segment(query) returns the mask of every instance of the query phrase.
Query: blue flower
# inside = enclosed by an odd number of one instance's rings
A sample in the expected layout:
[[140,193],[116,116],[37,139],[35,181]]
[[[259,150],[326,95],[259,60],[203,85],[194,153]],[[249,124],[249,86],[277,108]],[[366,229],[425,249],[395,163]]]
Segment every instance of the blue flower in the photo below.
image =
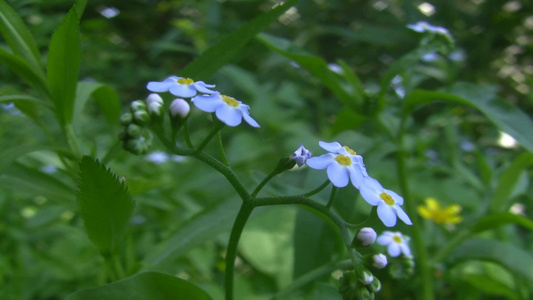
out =
[[290,158],[296,161],[296,164],[300,167],[305,164],[308,159],[312,157],[312,153],[302,145],[292,154],[294,155]]
[[167,92],[167,91],[176,96],[186,98],[190,98],[200,93],[212,94],[217,92],[209,89],[215,87],[215,85],[206,84],[202,81],[198,81],[196,82],[189,78],[179,77],[175,76],[171,76],[164,80],[160,82],[152,81],[147,84],[147,89],[153,92]]
[[218,119],[227,125],[233,127],[239,125],[243,119],[250,125],[257,128],[261,126],[249,115],[249,106],[244,104],[240,101],[228,96],[216,93],[211,95],[203,95],[197,96],[191,99],[195,106],[201,110],[207,112],[214,112]]
[[328,178],[335,187],[344,187],[351,181],[356,188],[360,188],[363,178],[368,175],[361,156],[351,149],[336,142],[328,143],[320,141],[319,144],[325,151],[331,152],[320,156],[307,159],[306,164],[313,169],[327,169]]
[[411,24],[407,25],[408,28],[420,33],[427,32],[435,33],[440,34],[449,35],[449,31],[445,28],[444,27],[434,26],[424,21],[420,21],[415,24]]

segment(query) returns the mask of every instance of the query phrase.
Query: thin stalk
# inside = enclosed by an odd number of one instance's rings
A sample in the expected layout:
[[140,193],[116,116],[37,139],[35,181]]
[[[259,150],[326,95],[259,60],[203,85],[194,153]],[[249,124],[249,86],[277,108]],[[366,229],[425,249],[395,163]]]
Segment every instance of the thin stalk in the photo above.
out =
[[183,129],[184,129],[184,136],[185,142],[188,148],[193,149],[194,147],[190,139],[189,132],[189,119],[188,117],[185,121]]
[[212,138],[221,130],[224,125],[224,124],[220,122],[216,122],[212,130],[202,142],[198,148],[197,147],[196,152],[201,152]]
[[332,188],[329,200],[325,208],[329,210],[331,207],[333,205],[337,190],[339,189],[333,185]]
[[327,180],[325,182],[320,185],[320,186],[313,190],[307,193],[303,194],[302,195],[302,196],[307,197],[313,196],[321,191],[331,183],[329,182],[331,181]]
[[229,165],[225,152],[223,145],[221,133],[219,130],[217,133],[217,143],[222,163],[223,163],[228,166],[230,166]]
[[445,247],[435,254],[431,260],[432,265],[433,264],[438,263],[446,257],[450,252],[467,239],[471,237],[471,231],[467,230],[457,234],[449,241]]
[[274,171],[267,175],[259,184],[254,190],[251,195],[252,199],[253,197],[254,199],[259,192],[272,178],[278,174],[277,170],[274,170]]
[[243,203],[239,211],[232,229],[229,242],[225,260],[226,264],[225,275],[225,300],[232,300],[233,298],[234,267],[237,252],[237,248],[240,237],[243,231],[245,225],[255,206],[250,205],[247,203]]

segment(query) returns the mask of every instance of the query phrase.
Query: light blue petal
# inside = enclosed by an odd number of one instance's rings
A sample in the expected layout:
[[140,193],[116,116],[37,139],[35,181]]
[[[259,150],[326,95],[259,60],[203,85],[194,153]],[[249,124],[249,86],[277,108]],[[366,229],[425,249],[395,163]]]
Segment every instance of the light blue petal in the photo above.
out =
[[329,152],[334,153],[339,153],[340,150],[343,149],[342,145],[337,142],[333,142],[329,143],[327,142],[319,141],[319,143],[320,147]]
[[197,92],[193,85],[186,85],[177,83],[173,85],[172,85],[169,90],[171,94],[172,94],[179,97],[188,98],[195,96]]
[[195,106],[201,110],[207,112],[215,112],[218,107],[224,105],[226,105],[218,94],[213,94],[215,95],[208,95],[210,96],[205,95],[197,96],[191,99]]
[[351,181],[355,188],[360,189],[361,186],[363,181],[364,176],[362,172],[360,170],[357,165],[353,167],[352,167],[350,171],[350,177]]
[[384,201],[379,197],[379,193],[378,193],[370,186],[366,184],[368,182],[364,179],[363,184],[360,185],[359,190],[360,188],[360,193],[364,200],[369,204],[373,206],[376,206],[380,204],[380,203]]
[[396,193],[393,191],[385,189],[384,191],[389,195],[390,195],[395,202],[395,203],[399,205],[403,205],[404,203],[404,199]]
[[211,90],[206,87],[208,87],[212,88],[216,86],[214,85],[206,85],[203,81],[199,81],[194,83],[194,86],[198,92],[209,94],[218,93],[215,91]]
[[243,110],[242,112],[242,116],[247,123],[253,127],[259,128],[260,126],[249,114],[248,112]]
[[335,157],[333,154],[328,153],[321,156],[316,157],[312,157],[307,160],[306,163],[308,166],[314,169],[326,169],[329,164],[333,163],[333,161]]
[[406,256],[411,256],[411,251],[409,247],[409,246],[404,243],[402,243],[398,245],[402,253]]
[[377,210],[377,214],[384,224],[384,225],[388,227],[392,227],[396,225],[397,220],[397,216],[395,210],[384,202],[381,202],[378,206]]
[[218,119],[225,123],[227,125],[233,127],[239,125],[242,121],[242,112],[240,109],[224,104],[225,105],[220,105],[216,110],[216,115]]
[[[376,241],[377,241],[378,244],[384,246],[388,245],[393,242],[392,238],[393,236],[391,232],[386,231],[378,237]],[[390,234],[387,234],[388,233]]]
[[165,92],[169,91],[170,87],[171,87],[176,84],[175,82],[167,81],[166,80],[162,82],[157,82],[153,81],[148,83],[147,85],[147,89],[153,92]]
[[362,156],[358,155],[355,156],[350,156],[353,158],[351,159],[355,161],[356,168],[359,168],[363,175],[364,177],[368,176],[368,172],[367,171],[364,163],[363,160]]
[[349,172],[347,168],[343,166],[342,166],[336,162],[332,162],[334,163],[329,164],[327,168],[327,172],[329,180],[331,181],[334,186],[339,187],[344,187],[348,184],[349,180]]
[[409,217],[405,212],[400,206],[396,205],[395,208],[396,213],[399,218],[406,224],[408,225],[412,225],[412,222]]
[[396,257],[400,255],[401,253],[401,249],[399,244],[392,242],[394,243],[389,244],[387,249],[390,256],[392,257]]
[[379,195],[380,194],[385,191],[384,190],[384,189],[379,182],[375,179],[371,177],[365,177],[363,181],[363,185],[364,185],[371,190],[372,190]]

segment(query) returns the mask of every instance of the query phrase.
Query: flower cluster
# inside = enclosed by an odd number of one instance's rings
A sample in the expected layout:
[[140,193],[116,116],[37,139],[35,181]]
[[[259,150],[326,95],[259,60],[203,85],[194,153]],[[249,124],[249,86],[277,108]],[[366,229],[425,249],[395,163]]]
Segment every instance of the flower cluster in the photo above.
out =
[[122,140],[124,149],[134,154],[138,155],[147,153],[150,146],[152,137],[149,131],[144,128],[151,120],[150,112],[155,113],[154,110],[156,110],[159,103],[158,95],[152,94],[147,98],[146,103],[141,100],[136,100],[131,103],[129,112],[121,116],[121,123],[123,127],[123,130],[120,134],[119,138]]
[[250,115],[249,110],[249,106],[229,96],[223,95],[213,89],[216,85],[207,84],[202,81],[195,81],[189,78],[175,76],[171,76],[160,82],[152,81],[147,84],[147,89],[155,93],[170,92],[173,96],[182,97],[175,100],[171,106],[171,112],[172,116],[178,115],[183,119],[188,113],[188,109],[183,108],[180,112],[179,107],[186,107],[183,103],[185,100],[181,98],[189,98],[194,105],[201,110],[207,112],[214,113],[220,121],[229,126],[238,126],[243,120],[253,127],[261,127]]
[[[330,152],[317,157],[305,158],[305,163],[310,167],[314,169],[326,169],[328,178],[335,187],[346,187],[350,181],[354,187],[360,190],[361,195],[366,202],[373,206],[377,206],[377,212],[379,217],[387,227],[392,227],[396,225],[398,218],[408,225],[413,225],[410,219],[400,206],[403,205],[404,199],[393,191],[383,188],[377,180],[369,176],[363,161],[363,158],[353,150],[336,142],[329,143],[321,141],[318,143],[323,149]],[[295,152],[295,158],[304,161],[303,156],[297,156]]]

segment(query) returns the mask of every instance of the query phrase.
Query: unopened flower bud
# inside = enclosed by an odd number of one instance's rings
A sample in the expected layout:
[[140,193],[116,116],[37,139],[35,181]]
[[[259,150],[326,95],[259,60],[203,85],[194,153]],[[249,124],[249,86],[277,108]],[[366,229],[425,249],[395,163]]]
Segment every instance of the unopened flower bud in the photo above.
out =
[[173,100],[170,105],[170,114],[172,118],[178,117],[183,119],[187,117],[189,113],[190,109],[190,105],[184,99],[178,98],[174,100]]
[[129,124],[126,130],[128,136],[131,137],[135,138],[140,136],[142,131],[142,129],[139,125],[133,124]]
[[358,288],[356,294],[357,294],[356,299],[361,300],[370,300],[374,299],[374,294],[368,290],[365,286],[362,286]]
[[126,113],[122,115],[121,114],[120,121],[122,125],[127,125],[133,122],[133,115],[130,113]]
[[138,110],[137,112],[136,110],[133,116],[136,123],[141,124],[145,124],[150,122],[151,120],[150,115],[144,110]]
[[154,101],[147,104],[147,111],[153,116],[160,116],[161,114],[161,110],[163,103],[157,102]]
[[150,103],[154,103],[154,102],[158,103],[163,104],[163,100],[160,95],[155,93],[150,93],[146,99],[146,104],[149,105]]
[[360,229],[356,236],[358,240],[360,242],[362,246],[369,246],[373,244],[376,240],[377,236],[377,234],[373,228],[367,227],[363,227],[365,228]]
[[303,166],[308,158],[311,158],[312,154],[311,152],[302,145],[294,152],[294,153],[291,159],[295,160],[297,165],[299,167]]
[[134,100],[130,105],[130,106],[132,113],[134,113],[138,111],[141,111],[146,110],[146,106],[144,102],[140,100]]
[[385,255],[380,253],[381,254],[377,254],[372,257],[373,262],[373,266],[379,269],[381,269],[387,266],[388,261],[386,256]]
[[375,293],[380,291],[382,286],[380,280],[378,278],[374,277],[374,280],[370,283],[368,287],[370,291]]
[[360,282],[364,285],[368,285],[373,282],[374,278],[374,277],[371,272],[367,271],[369,270],[364,270],[360,276],[359,277],[359,282]]

